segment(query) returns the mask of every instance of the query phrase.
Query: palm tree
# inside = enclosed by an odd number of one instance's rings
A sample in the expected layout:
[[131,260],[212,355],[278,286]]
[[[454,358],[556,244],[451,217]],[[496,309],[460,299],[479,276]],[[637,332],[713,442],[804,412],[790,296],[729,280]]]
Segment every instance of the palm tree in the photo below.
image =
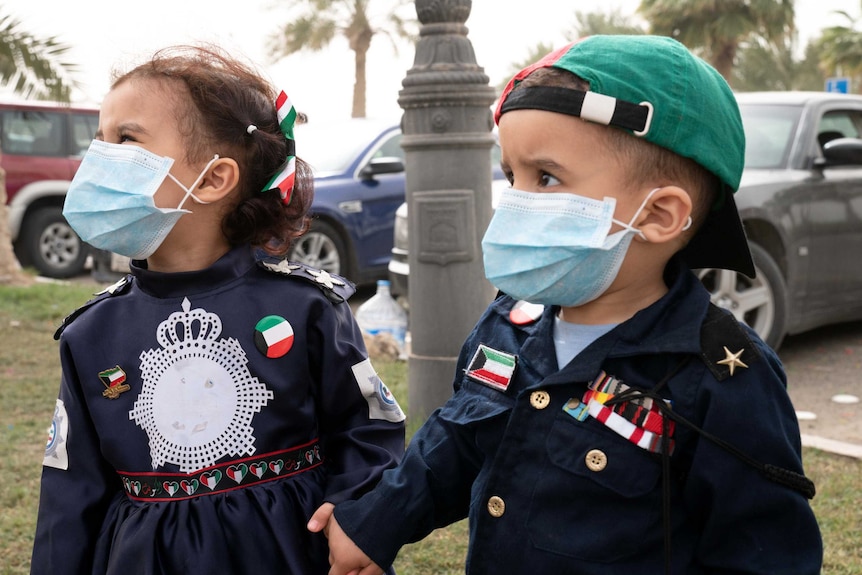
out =
[[[77,84],[71,77],[77,69],[75,65],[62,60],[69,48],[57,41],[54,37],[38,38],[23,29],[19,21],[8,15],[0,15],[0,88],[33,99],[50,99],[68,102],[72,88]],[[0,168],[0,283],[25,283],[28,277],[21,272],[21,267],[14,254],[8,227],[7,197],[5,183],[5,172]]]
[[22,28],[20,21],[9,15],[0,15],[0,88],[12,91],[29,99],[48,99],[63,102],[69,102],[71,89],[77,85],[72,75],[77,72],[77,65],[63,60],[69,50],[69,46],[63,45],[54,37],[38,38]]
[[766,42],[761,39],[752,39],[741,44],[732,74],[734,88],[739,91],[775,90],[779,91],[796,90],[822,90],[824,85],[824,76],[820,69],[820,50],[815,43],[808,43],[802,60],[794,57],[795,50],[794,43],[789,40],[783,43]]
[[407,0],[392,0],[384,22],[380,25],[374,24],[370,8],[371,0],[299,0],[307,11],[283,25],[280,31],[270,36],[268,50],[271,56],[277,59],[304,50],[319,51],[325,48],[339,35],[347,39],[350,50],[354,52],[355,68],[355,81],[352,105],[352,117],[366,117],[366,57],[373,38],[378,35],[384,35],[392,42],[393,48],[397,53],[396,38],[414,39],[407,27],[416,20],[401,17],[397,12],[402,7],[414,3]]
[[[623,14],[618,8],[609,12],[587,12],[575,11],[575,21],[565,36],[572,40],[581,37],[600,34],[644,34],[644,29],[632,21],[630,17]],[[511,77],[521,70],[540,59],[558,46],[540,42],[531,48],[524,59],[509,66],[510,71],[502,81],[496,87],[498,94],[502,92]]]
[[783,42],[786,37],[794,35],[794,11],[793,0],[642,0],[638,10],[646,20],[650,22],[653,33],[674,37],[710,62],[728,82],[732,81],[732,71],[740,44],[751,37],[761,38],[767,42]]
[[818,47],[822,50],[822,65],[829,75],[839,75],[855,76],[857,87],[859,78],[862,74],[862,31],[856,28],[862,21],[862,17],[854,18],[848,13],[844,11],[835,12],[848,20],[848,26],[835,26],[823,30],[821,38],[817,42]]

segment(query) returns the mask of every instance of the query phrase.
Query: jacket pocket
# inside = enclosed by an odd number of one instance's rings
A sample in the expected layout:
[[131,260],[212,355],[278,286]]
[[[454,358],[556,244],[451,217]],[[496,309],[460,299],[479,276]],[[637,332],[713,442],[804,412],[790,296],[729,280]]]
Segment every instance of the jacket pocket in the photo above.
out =
[[642,554],[654,554],[662,545],[662,522],[661,461],[590,417],[581,424],[562,412],[556,419],[545,445],[546,455],[531,498],[528,528],[533,545],[541,549],[578,559],[596,562],[611,562]]

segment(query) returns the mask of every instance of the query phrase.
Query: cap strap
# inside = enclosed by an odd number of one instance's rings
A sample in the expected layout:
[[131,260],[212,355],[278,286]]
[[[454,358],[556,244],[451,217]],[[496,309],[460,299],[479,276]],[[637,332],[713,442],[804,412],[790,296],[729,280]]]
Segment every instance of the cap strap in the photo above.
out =
[[593,122],[632,130],[638,136],[644,136],[649,130],[652,118],[653,106],[647,102],[636,104],[594,92],[548,86],[532,86],[511,91],[501,108],[501,113],[518,109],[537,109],[580,117]]
[[288,205],[291,200],[295,177],[295,145],[293,129],[297,113],[286,93],[281,91],[276,101],[277,115],[281,132],[286,137],[288,150],[286,160],[282,167],[267,184],[262,191],[266,191],[278,188],[283,204]]

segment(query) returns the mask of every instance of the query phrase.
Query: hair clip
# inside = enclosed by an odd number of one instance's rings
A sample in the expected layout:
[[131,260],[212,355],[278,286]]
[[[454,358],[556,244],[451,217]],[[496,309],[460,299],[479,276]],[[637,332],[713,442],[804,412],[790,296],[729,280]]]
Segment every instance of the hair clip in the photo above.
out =
[[279,189],[283,205],[289,205],[291,200],[295,177],[295,149],[293,129],[297,113],[285,92],[281,90],[276,101],[277,116],[281,131],[288,143],[288,155],[283,166],[267,184],[263,190],[265,192],[275,188]]

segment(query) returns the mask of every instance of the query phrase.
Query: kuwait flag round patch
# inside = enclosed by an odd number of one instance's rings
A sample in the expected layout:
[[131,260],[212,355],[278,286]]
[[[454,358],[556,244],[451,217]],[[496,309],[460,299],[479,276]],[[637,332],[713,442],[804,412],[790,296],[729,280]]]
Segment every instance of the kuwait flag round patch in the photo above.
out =
[[286,354],[292,346],[294,339],[294,334],[293,329],[287,320],[279,316],[271,315],[263,318],[256,324],[255,329],[254,339],[257,349],[267,357],[272,358],[277,358]]

